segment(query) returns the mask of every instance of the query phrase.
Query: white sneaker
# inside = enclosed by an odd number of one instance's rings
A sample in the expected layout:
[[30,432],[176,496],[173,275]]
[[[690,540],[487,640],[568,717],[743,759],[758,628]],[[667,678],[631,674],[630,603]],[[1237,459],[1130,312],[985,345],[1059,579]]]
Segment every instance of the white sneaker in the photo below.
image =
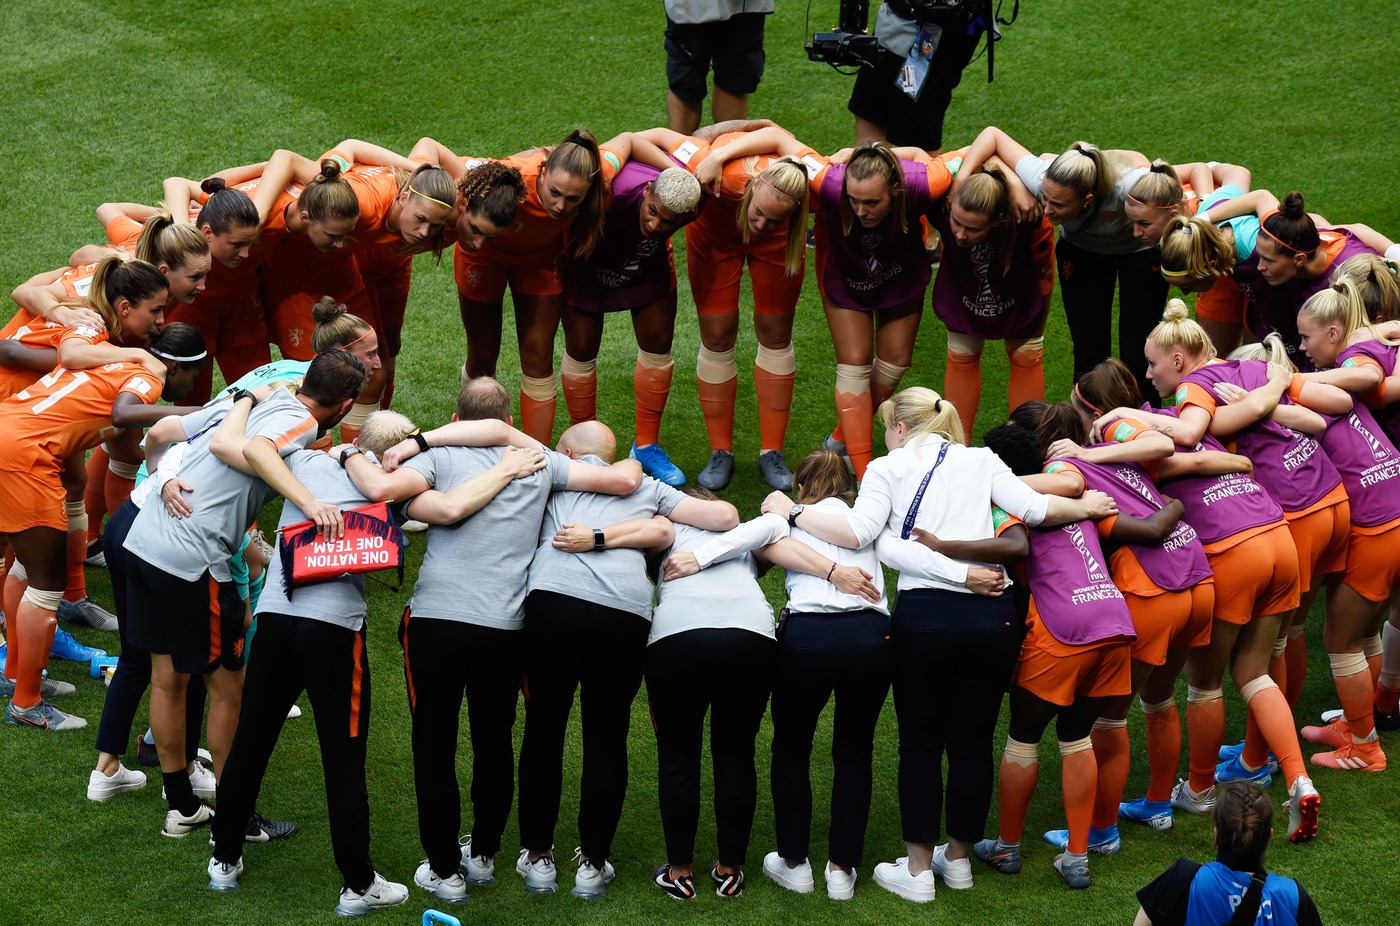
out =
[[447,878],[440,878],[431,868],[426,858],[415,871],[414,880],[417,885],[444,902],[455,903],[464,901],[468,899],[465,879],[459,871]]
[[856,870],[833,869],[827,868],[825,872],[825,876],[828,898],[832,900],[848,900],[853,897],[857,874]]
[[932,870],[943,879],[946,887],[954,889],[969,889],[973,887],[973,879],[970,859],[946,859],[947,843],[935,848],[932,860]]
[[1173,809],[1191,813],[1207,814],[1213,811],[1216,801],[1216,795],[1214,786],[1199,794],[1193,793],[1187,781],[1183,779],[1177,782],[1172,791],[1171,802]]
[[814,892],[815,887],[813,873],[809,860],[804,859],[801,864],[794,868],[789,866],[786,859],[780,856],[778,852],[774,851],[766,854],[763,861],[763,873],[782,887],[793,892],[805,894]]
[[[193,771],[189,776],[192,789],[196,797],[205,800],[211,800],[216,797],[217,785],[217,780],[212,771],[196,760]],[[161,797],[166,800],[166,790],[162,785]]]
[[244,871],[241,855],[237,862],[233,864],[225,863],[211,857],[207,867],[209,878],[209,886],[210,890],[227,892],[239,890],[239,885],[238,879]]
[[873,875],[876,883],[895,894],[913,902],[922,903],[934,901],[936,889],[934,873],[931,869],[915,875],[910,872],[907,857],[902,857],[891,863],[880,863],[875,866]]
[[342,916],[359,916],[368,914],[374,910],[403,904],[408,899],[409,891],[405,885],[387,880],[376,871],[371,884],[363,893],[357,893],[348,887],[342,888],[335,910],[336,914]]
[[195,830],[209,825],[215,817],[215,811],[207,802],[201,801],[194,813],[187,817],[178,810],[170,809],[166,812],[165,821],[161,833],[167,837],[178,838],[184,837]]
[[542,856],[532,862],[529,858],[529,849],[522,849],[516,864],[516,871],[524,879],[527,890],[533,893],[554,893],[557,889],[557,869],[552,856]]
[[401,530],[407,533],[421,533],[426,531],[430,525],[422,521],[411,519],[406,519],[401,525]]
[[88,800],[105,801],[122,792],[138,790],[144,787],[147,782],[146,775],[140,771],[128,769],[119,763],[117,771],[110,777],[96,769],[91,772],[87,789]]
[[607,886],[615,879],[615,868],[605,859],[601,868],[596,867],[592,862],[583,858],[580,849],[575,849],[575,858],[578,862],[575,884],[571,891],[574,896],[586,899],[600,897],[606,892]]
[[[302,716],[302,712],[300,706],[294,703],[289,709],[287,716],[288,719],[295,719]],[[387,884],[391,884],[393,882],[384,882]]]
[[483,855],[472,855],[471,835],[467,834],[461,841],[461,866],[465,873],[465,878],[468,884],[477,885],[489,885],[494,884],[494,860]]

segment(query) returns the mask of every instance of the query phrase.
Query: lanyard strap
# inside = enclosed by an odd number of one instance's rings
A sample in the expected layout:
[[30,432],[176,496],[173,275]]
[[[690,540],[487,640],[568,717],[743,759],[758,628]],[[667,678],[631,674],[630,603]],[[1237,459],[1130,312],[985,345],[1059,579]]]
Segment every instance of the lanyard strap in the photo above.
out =
[[901,539],[909,539],[914,526],[915,520],[923,497],[933,475],[943,462],[951,443],[945,442],[933,466],[925,476],[913,499],[909,510],[905,517],[901,535]]

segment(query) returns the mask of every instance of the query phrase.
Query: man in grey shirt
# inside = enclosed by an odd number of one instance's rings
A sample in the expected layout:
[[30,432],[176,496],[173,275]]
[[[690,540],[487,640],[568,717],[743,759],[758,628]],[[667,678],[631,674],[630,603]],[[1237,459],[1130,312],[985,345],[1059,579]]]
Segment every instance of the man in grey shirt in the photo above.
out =
[[[629,460],[606,467],[588,465],[547,450],[543,469],[510,483],[475,514],[460,523],[429,527],[424,560],[400,629],[413,725],[412,739],[420,837],[427,856],[415,874],[415,883],[444,901],[465,899],[467,879],[458,871],[465,858],[476,857],[481,864],[467,870],[473,883],[488,883],[514,795],[514,762],[512,733],[520,687],[525,585],[549,493],[566,489],[625,495],[637,489],[643,479],[640,464]],[[496,465],[509,442],[538,449],[540,445],[511,427],[509,396],[499,381],[479,376],[463,386],[453,423],[400,444],[386,453],[384,471],[354,455],[347,460],[347,473],[372,500],[406,499],[434,487],[445,492]],[[473,752],[471,796],[475,814],[471,842],[460,847],[460,794],[455,767],[460,714],[465,693]],[[406,509],[411,518],[422,514],[417,498]]]
[[[738,525],[738,513],[730,503],[692,498],[654,479],[646,478],[639,489],[622,497],[575,491],[558,492],[550,498],[530,571],[525,610],[526,723],[520,758],[520,831],[524,851],[517,867],[532,892],[552,892],[558,885],[552,851],[561,795],[565,734],[577,690],[582,704],[583,763],[578,824],[581,853],[573,894],[583,897],[602,895],[615,873],[608,859],[628,786],[627,736],[633,699],[640,685],[653,595],[643,553],[648,547],[658,552],[669,546],[672,532],[667,518],[721,531]],[[614,435],[605,425],[592,420],[573,426],[561,436],[557,451],[592,467],[607,467],[617,453]],[[589,536],[581,551],[569,539],[580,532]]]
[[[189,441],[180,478],[194,488],[196,500],[190,517],[176,518],[164,505],[147,504],[136,518],[123,546],[131,554],[128,586],[129,639],[152,654],[151,724],[160,757],[168,804],[164,833],[180,837],[213,820],[213,808],[195,798],[185,768],[185,689],[190,673],[204,674],[210,697],[207,741],[219,775],[231,743],[240,708],[246,607],[230,577],[229,561],[245,532],[265,504],[281,493],[291,500],[333,538],[344,525],[336,508],[318,500],[292,476],[281,458],[308,446],[346,414],[366,375],[361,361],[343,350],[318,354],[297,394],[277,389],[260,404],[251,392],[239,392],[231,406],[223,403],[180,420]],[[235,415],[241,428],[246,421],[247,439],[228,440],[228,432],[214,428]]]

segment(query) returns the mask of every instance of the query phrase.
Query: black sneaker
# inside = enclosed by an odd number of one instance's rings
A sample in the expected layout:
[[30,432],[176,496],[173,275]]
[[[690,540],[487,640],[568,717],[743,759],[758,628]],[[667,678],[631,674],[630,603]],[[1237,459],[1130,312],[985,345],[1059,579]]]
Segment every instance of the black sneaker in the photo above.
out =
[[158,767],[160,764],[159,756],[156,747],[153,743],[147,743],[144,736],[139,736],[137,743],[137,762],[139,766],[150,768]]
[[728,874],[719,873],[717,861],[710,870],[710,876],[716,887],[716,894],[721,897],[737,897],[743,893],[745,881],[744,873],[741,869]]
[[299,830],[295,823],[288,821],[272,821],[265,818],[255,810],[245,833],[245,842],[252,843],[261,843],[286,839],[296,834]]
[[654,871],[654,884],[669,896],[678,900],[691,900],[696,896],[694,883],[692,875],[685,875],[678,877],[672,877],[670,864],[663,864]]
[[1400,730],[1400,707],[1389,713],[1382,713],[1378,710],[1373,710],[1374,723],[1377,730],[1388,732]]

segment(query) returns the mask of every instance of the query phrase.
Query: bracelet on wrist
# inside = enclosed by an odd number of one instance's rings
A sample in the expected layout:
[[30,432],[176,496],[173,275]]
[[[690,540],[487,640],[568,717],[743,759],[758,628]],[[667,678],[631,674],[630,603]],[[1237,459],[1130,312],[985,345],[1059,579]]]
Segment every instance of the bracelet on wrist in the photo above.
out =
[[826,580],[830,581],[831,577],[834,573],[834,570],[838,564],[834,560],[826,576]]

